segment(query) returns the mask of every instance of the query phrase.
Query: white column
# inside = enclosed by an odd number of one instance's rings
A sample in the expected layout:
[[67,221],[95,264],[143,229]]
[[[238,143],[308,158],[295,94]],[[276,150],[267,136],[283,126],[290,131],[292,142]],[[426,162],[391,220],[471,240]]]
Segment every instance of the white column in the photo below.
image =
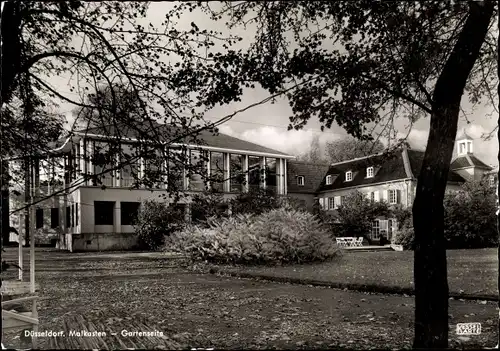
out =
[[285,159],[283,159],[284,169],[284,195],[287,195],[287,160]]
[[[87,172],[87,170],[85,158],[88,157],[86,151],[87,153],[86,147],[86,143],[85,139],[82,138],[79,142],[80,153],[79,168],[80,172],[84,174],[88,173]],[[87,185],[87,181],[86,180],[83,184],[83,185]]]
[[282,176],[281,178],[282,170],[282,160],[281,158],[277,158],[276,161],[276,177],[277,193],[278,195],[282,195],[283,194],[282,189]]
[[230,155],[229,153],[225,153],[223,154],[224,164],[224,176],[223,191],[226,192],[230,192],[230,176],[231,178],[230,169]]
[[261,157],[260,160],[260,174],[261,180],[260,182],[261,188],[266,189],[266,171],[265,173],[266,167],[266,159],[265,157]]
[[207,160],[206,169],[207,174],[205,175],[207,176],[206,187],[207,190],[210,190],[210,182],[208,179],[210,178],[211,174],[211,152],[209,151],[207,151],[207,155],[206,155]]
[[116,201],[115,204],[115,209],[114,228],[114,232],[117,233],[121,233],[121,203],[118,201]]
[[[85,158],[86,158],[85,162],[86,166],[86,172],[89,176],[90,175],[94,174],[94,168],[92,160],[93,156],[94,147],[94,141],[92,140],[86,140],[85,143],[85,147],[86,153]],[[86,183],[86,185],[92,185],[92,181]]]
[[248,155],[244,155],[243,164],[244,180],[244,184],[245,182],[243,189],[244,192],[248,192],[249,190],[249,159]]
[[187,168],[189,167],[191,163],[190,150],[188,150],[182,153],[184,154],[183,158],[184,160],[183,164],[185,165],[183,168],[183,190],[187,191],[188,189],[189,191],[189,180],[188,173],[189,173]]
[[[121,186],[121,180],[122,174],[121,167],[114,171],[115,176],[114,179],[114,186],[119,187]],[[120,165],[120,160],[121,162],[120,156],[121,152],[119,152],[115,155],[115,159],[116,165]],[[120,147],[121,148],[121,144]],[[121,149],[119,150],[121,151]]]

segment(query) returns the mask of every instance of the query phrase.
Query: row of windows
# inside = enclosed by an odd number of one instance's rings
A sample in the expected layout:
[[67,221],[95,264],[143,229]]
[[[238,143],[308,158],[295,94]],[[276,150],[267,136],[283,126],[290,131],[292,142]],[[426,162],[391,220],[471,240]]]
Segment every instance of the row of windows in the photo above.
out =
[[[337,196],[333,197],[325,197],[319,199],[320,205],[324,210],[329,210],[336,209],[340,206],[345,202],[346,196]],[[390,204],[401,204],[401,191],[396,189],[389,189],[384,195],[384,199]],[[366,197],[372,201],[380,201],[380,193],[381,192],[377,191],[366,193]]]
[[[141,158],[143,162],[143,173],[141,177],[148,188],[163,188],[166,182],[171,188],[184,189],[184,175],[189,179],[189,190],[205,190],[205,185],[201,175],[210,171],[211,188],[220,191],[224,190],[224,180],[230,178],[229,192],[242,192],[245,181],[245,174],[248,173],[248,183],[250,187],[260,187],[265,179],[266,186],[274,188],[277,184],[277,163],[278,159],[258,156],[248,156],[237,154],[225,154],[221,152],[190,150],[188,159],[191,174],[185,174],[183,165],[186,160],[179,150],[170,150],[166,156],[158,150],[154,150],[147,156],[138,156],[147,154],[131,144],[121,144],[119,148],[111,149],[107,143],[87,140],[84,144],[91,143],[92,157],[90,161],[91,171],[95,174],[99,174],[113,168],[119,162],[129,161],[118,173],[110,171],[105,173],[100,177],[100,181],[107,186],[114,186],[119,184],[115,179],[119,176],[120,181],[119,185],[127,187],[134,185],[141,171]],[[77,173],[85,171],[80,169],[79,159],[83,156],[79,153],[80,148],[76,145],[66,157],[66,181],[70,182],[76,179]],[[85,164],[86,169],[90,164]]]
[[[366,168],[366,178],[370,178],[374,177],[374,167],[372,166]],[[351,171],[347,171],[345,174],[345,181],[348,182],[352,181],[353,179],[353,172]],[[326,178],[325,183],[326,181],[326,185],[331,185],[333,181],[333,176],[331,175],[327,175]]]
[[[77,203],[67,207],[65,212],[66,216],[66,222],[69,227],[73,227],[78,226],[78,222],[79,218],[78,213],[78,205]],[[50,228],[54,229],[60,227],[59,218],[59,208],[50,208]],[[40,229],[44,227],[44,208],[37,208],[35,214],[35,225],[36,229]]]

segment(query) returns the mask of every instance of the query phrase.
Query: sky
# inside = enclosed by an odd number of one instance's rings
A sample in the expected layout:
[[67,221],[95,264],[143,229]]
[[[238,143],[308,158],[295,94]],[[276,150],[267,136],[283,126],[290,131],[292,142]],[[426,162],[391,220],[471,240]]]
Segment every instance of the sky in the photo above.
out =
[[[321,133],[319,120],[310,120],[305,128],[299,131],[287,131],[288,121],[293,112],[285,99],[279,99],[274,103],[268,103],[254,107],[233,117],[232,120],[219,127],[220,132],[291,154],[296,155],[303,153],[307,150],[314,136],[318,134],[322,148],[327,142],[342,138],[347,135],[343,129],[335,125]],[[469,113],[468,123],[462,115],[459,122],[459,131],[464,128],[470,136],[474,138],[474,153],[486,163],[495,166],[497,165],[498,143],[496,136],[489,141],[483,140],[482,136],[494,129],[497,122],[497,116],[492,107],[480,106],[473,110],[466,101],[463,105],[463,109]],[[216,107],[207,113],[206,120],[215,120],[231,113],[235,110],[265,99],[268,95],[261,89],[246,89],[241,102],[223,106]],[[228,32],[223,21],[213,22],[201,13],[191,13],[180,18],[179,25],[184,29],[189,28],[191,21],[195,22],[201,29],[205,28]],[[429,118],[422,118],[414,124],[408,139],[411,147],[423,150],[426,144],[429,127]],[[162,21],[166,12],[171,8],[172,3],[152,3],[148,16],[150,22],[158,26]],[[252,37],[253,31],[247,29],[246,31],[238,30],[231,33],[244,37],[241,46],[248,45]],[[396,119],[395,127],[401,135],[405,134],[407,121],[400,119]],[[70,120],[72,107],[62,103],[61,110]],[[61,91],[69,91],[63,86],[67,84],[60,81]]]

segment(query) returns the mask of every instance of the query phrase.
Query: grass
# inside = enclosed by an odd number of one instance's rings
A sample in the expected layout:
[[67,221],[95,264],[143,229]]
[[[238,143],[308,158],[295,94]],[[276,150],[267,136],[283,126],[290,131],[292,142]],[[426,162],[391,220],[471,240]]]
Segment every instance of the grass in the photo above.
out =
[[[410,297],[362,293],[299,285],[283,284],[195,273],[190,269],[179,266],[180,260],[140,257],[119,257],[103,256],[98,260],[93,254],[73,256],[54,253],[43,253],[43,260],[38,261],[36,275],[40,288],[38,294],[41,299],[39,307],[40,324],[39,331],[79,330],[78,317],[93,324],[98,331],[130,331],[155,330],[163,332],[172,343],[157,338],[123,337],[119,340],[110,336],[105,339],[106,345],[92,344],[90,338],[59,341],[58,348],[96,348],[121,349],[132,347],[145,349],[166,348],[174,342],[188,348],[196,347],[224,349],[326,349],[410,348],[412,339],[414,299]],[[497,336],[496,319],[498,315],[495,304],[463,301],[450,301],[450,346],[457,347],[461,345],[478,348],[495,346]],[[453,331],[455,324],[464,322],[482,322],[482,334],[459,341]],[[19,341],[19,331],[4,334],[3,342],[15,347]],[[39,338],[40,349],[55,347],[50,338]]]
[[[256,274],[271,277],[310,280],[327,283],[340,284],[368,285],[413,290],[413,251],[394,252],[396,251],[360,252],[346,251],[343,256],[331,262],[307,265],[297,265],[272,267],[266,266],[251,266],[247,267],[239,266],[219,266],[218,269],[226,272]],[[496,249],[478,249],[474,250],[447,250],[448,278],[450,293],[470,295],[497,295],[498,262]]]

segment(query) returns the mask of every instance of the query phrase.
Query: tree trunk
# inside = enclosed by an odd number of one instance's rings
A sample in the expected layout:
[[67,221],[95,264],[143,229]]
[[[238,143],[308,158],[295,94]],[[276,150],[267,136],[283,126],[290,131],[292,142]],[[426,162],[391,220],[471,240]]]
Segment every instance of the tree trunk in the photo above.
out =
[[469,14],[457,41],[437,81],[433,94],[433,102],[429,135],[426,150],[418,179],[416,195],[413,208],[413,218],[415,234],[414,273],[415,297],[415,327],[414,348],[446,348],[448,344],[448,293],[446,251],[446,245],[444,235],[444,213],[443,202],[451,160],[453,153],[458,121],[460,104],[467,79],[479,54],[480,48],[485,38],[493,14],[494,2],[484,1],[482,2],[470,2]]

